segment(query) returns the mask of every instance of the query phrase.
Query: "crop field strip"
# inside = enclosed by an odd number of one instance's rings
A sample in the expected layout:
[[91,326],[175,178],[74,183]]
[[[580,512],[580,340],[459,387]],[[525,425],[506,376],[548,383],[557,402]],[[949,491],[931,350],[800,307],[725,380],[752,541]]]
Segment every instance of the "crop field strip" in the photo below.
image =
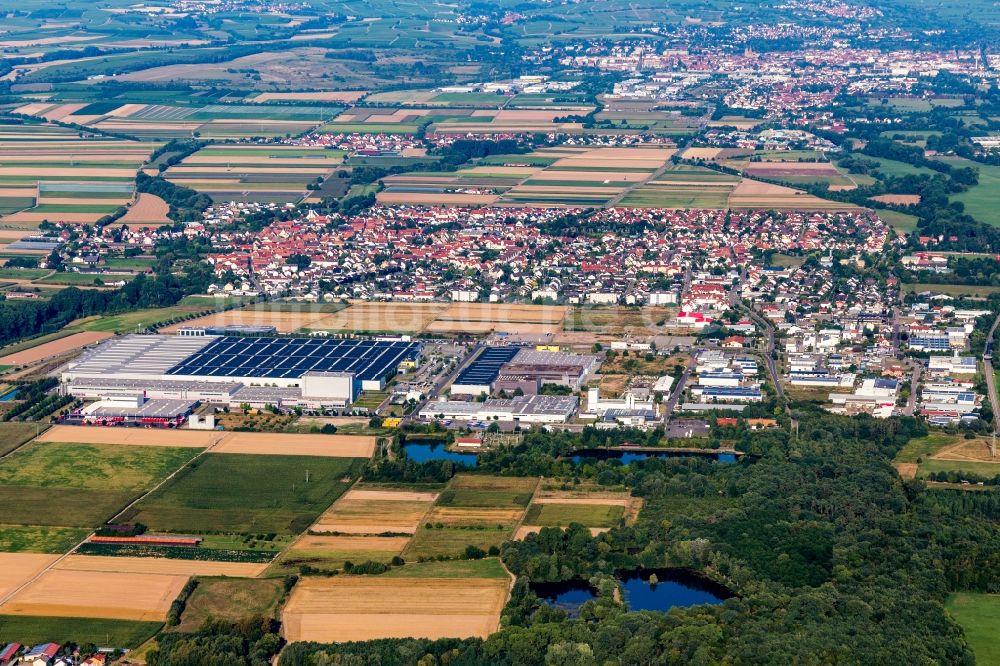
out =
[[426,518],[403,553],[403,558],[409,561],[435,557],[440,555],[453,556],[460,554],[468,546],[474,546],[483,550],[499,545],[513,536],[523,517],[538,484],[538,479],[456,475],[445,490],[441,492]]

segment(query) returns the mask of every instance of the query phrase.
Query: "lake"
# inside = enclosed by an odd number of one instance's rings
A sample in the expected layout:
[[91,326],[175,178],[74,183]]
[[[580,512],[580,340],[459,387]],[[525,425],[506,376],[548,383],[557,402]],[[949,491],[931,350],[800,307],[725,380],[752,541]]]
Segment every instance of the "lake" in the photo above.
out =
[[583,449],[569,457],[577,465],[585,458],[590,458],[600,460],[620,460],[624,465],[636,461],[646,460],[653,457],[661,458],[680,457],[705,457],[712,458],[719,462],[730,464],[736,462],[736,455],[729,453],[701,452],[665,452],[631,451],[620,449]]
[[464,464],[469,467],[476,467],[478,463],[477,455],[473,453],[460,453],[447,450],[444,442],[440,441],[420,442],[404,442],[403,447],[407,457],[419,463],[437,460],[447,460]]
[[572,580],[563,582],[547,583],[531,583],[531,590],[543,601],[550,605],[565,610],[570,617],[578,617],[582,605],[586,602],[597,598],[596,590],[591,587],[587,581],[581,580]]
[[[620,574],[624,599],[628,609],[634,611],[644,610],[665,611],[675,607],[685,607],[703,604],[718,604],[732,596],[731,592],[723,586],[687,571],[675,569],[657,569],[655,570],[639,570]],[[655,574],[658,580],[656,584],[649,584],[651,574]]]
[[0,402],[9,401],[15,399],[19,393],[19,389],[16,388],[0,396]]

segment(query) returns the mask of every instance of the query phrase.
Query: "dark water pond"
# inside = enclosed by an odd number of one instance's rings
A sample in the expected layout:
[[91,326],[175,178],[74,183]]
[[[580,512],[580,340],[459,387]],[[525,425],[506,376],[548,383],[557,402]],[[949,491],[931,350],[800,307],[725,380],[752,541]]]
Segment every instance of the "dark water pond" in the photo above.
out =
[[587,601],[598,598],[595,590],[591,587],[587,581],[581,580],[572,580],[556,583],[531,583],[531,589],[540,599],[548,604],[566,611],[570,617],[577,617],[580,611],[580,607]]
[[429,442],[409,442],[402,444],[407,457],[419,463],[437,460],[448,460],[458,463],[462,463],[469,467],[477,467],[477,455],[472,453],[459,453],[446,450],[445,442],[435,441]]
[[574,464],[579,464],[581,460],[588,458],[600,460],[619,460],[624,464],[656,457],[660,458],[681,457],[702,457],[711,458],[723,463],[736,463],[736,455],[729,453],[709,453],[693,452],[689,453],[671,452],[659,452],[629,451],[618,449],[582,449],[570,457]]
[[[686,571],[674,569],[661,569],[657,570],[639,570],[620,574],[625,603],[629,610],[637,611],[642,610],[665,611],[675,607],[685,607],[703,604],[718,604],[733,595],[726,588],[711,581]],[[650,577],[655,574],[658,582],[650,584]]]

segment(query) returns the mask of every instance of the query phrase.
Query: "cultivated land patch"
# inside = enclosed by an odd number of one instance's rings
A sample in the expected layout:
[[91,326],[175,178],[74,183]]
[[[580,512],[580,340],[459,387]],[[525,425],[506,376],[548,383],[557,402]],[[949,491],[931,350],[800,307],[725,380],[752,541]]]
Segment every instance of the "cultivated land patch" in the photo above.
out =
[[239,325],[273,326],[281,333],[295,332],[303,328],[314,328],[313,323],[330,316],[330,312],[315,308],[304,308],[300,310],[291,310],[250,306],[246,308],[207,315],[203,317],[171,325],[161,329],[161,333],[173,333],[182,328],[193,327]]
[[56,570],[179,575],[250,577],[257,576],[266,569],[267,564],[239,562],[229,562],[143,557],[80,555],[70,555],[59,562],[56,566]]
[[0,614],[11,614],[29,616],[98,618],[145,621],[162,621],[188,579],[188,575],[163,575],[82,571],[50,569],[0,606]]
[[13,525],[0,524],[0,551],[10,553],[65,553],[83,540],[89,534],[86,529],[47,526]]
[[792,188],[745,179],[743,179],[730,194],[728,203],[730,208],[745,208],[749,209],[758,208],[778,210],[847,210],[857,208],[853,205],[822,199]]
[[343,495],[337,502],[321,515],[309,530],[314,533],[336,533],[370,535],[386,533],[413,533],[420,521],[430,509],[438,493],[388,490],[371,490],[355,487]]
[[110,332],[87,332],[77,333],[18,352],[0,357],[0,365],[19,365],[28,364],[40,361],[73,351],[113,336]]
[[363,464],[362,459],[302,456],[262,455],[237,455],[208,453],[186,467],[168,482],[128,511],[122,519],[140,522],[155,530],[182,532],[211,532],[296,534],[303,531],[350,486]]
[[369,458],[373,454],[377,438],[372,436],[348,435],[327,435],[233,432],[224,436],[216,446],[212,448],[212,453],[229,454],[289,455],[298,456],[357,458]]
[[21,642],[27,645],[33,645],[49,641],[56,637],[63,641],[75,643],[79,645],[111,645],[134,649],[148,640],[162,627],[163,623],[158,621],[146,622],[70,617],[46,617],[11,615],[0,615],[0,643]]
[[330,571],[342,569],[346,561],[357,564],[369,561],[388,563],[393,557],[400,555],[410,540],[409,536],[328,536],[308,534],[299,538],[289,549],[285,551],[270,569],[269,574],[285,574],[298,573],[300,567],[307,566],[322,570]]
[[117,221],[116,223],[132,225],[162,225],[172,223],[168,216],[169,206],[163,199],[155,195],[147,193],[140,193],[136,202],[130,206],[126,214]]
[[456,475],[440,495],[403,554],[404,560],[418,560],[442,555],[454,556],[463,552],[468,545],[485,550],[501,544],[512,537],[515,529],[522,518],[538,483],[537,479],[467,475]]
[[377,331],[420,332],[441,313],[441,305],[433,303],[407,303],[363,302],[353,304],[343,310],[316,320],[305,326],[311,330],[351,331]]
[[52,443],[30,444],[0,461],[0,506],[4,507],[3,519],[6,523],[79,527],[94,527],[109,518],[131,500],[158,483],[191,459],[194,454],[190,448],[156,447],[134,447],[103,444]]
[[99,445],[104,444],[131,446],[206,448],[224,437],[223,433],[212,431],[101,427],[56,425],[50,428],[37,438],[36,442],[74,442]]
[[421,638],[444,638],[487,637],[498,629],[500,613],[508,597],[509,581],[501,579],[483,579],[399,578],[341,576],[333,578],[305,578],[296,586],[282,614],[284,635],[290,641],[336,642],[408,637]]
[[253,616],[276,617],[278,604],[283,594],[283,581],[279,579],[247,579],[199,578],[197,586],[185,605],[179,625],[171,631],[192,632],[199,630],[207,619],[235,621]]
[[0,553],[0,600],[5,598],[53,563],[60,556],[53,554],[27,553]]

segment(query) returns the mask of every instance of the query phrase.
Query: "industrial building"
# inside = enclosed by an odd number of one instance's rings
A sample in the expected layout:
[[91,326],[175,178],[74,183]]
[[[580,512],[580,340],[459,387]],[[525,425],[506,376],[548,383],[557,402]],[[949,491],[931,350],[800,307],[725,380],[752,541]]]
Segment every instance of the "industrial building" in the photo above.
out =
[[108,340],[69,364],[61,375],[66,393],[85,398],[135,397],[212,402],[261,406],[343,407],[354,401],[362,390],[381,390],[403,364],[411,366],[417,362],[422,347],[419,343],[403,341],[317,338],[281,338],[218,336],[131,335]]
[[534,423],[549,424],[567,422],[578,408],[578,398],[574,396],[562,396],[527,395],[508,399],[488,399],[484,402],[447,400],[428,403],[419,413],[420,417],[426,420],[441,418],[454,420],[483,421],[491,420],[529,424]]
[[518,347],[489,347],[459,375],[452,387],[452,393],[458,395],[476,395],[503,391],[513,393],[519,390],[526,395],[536,395],[544,384],[564,385],[574,391],[580,390],[588,377],[599,367],[600,360],[598,356]]

